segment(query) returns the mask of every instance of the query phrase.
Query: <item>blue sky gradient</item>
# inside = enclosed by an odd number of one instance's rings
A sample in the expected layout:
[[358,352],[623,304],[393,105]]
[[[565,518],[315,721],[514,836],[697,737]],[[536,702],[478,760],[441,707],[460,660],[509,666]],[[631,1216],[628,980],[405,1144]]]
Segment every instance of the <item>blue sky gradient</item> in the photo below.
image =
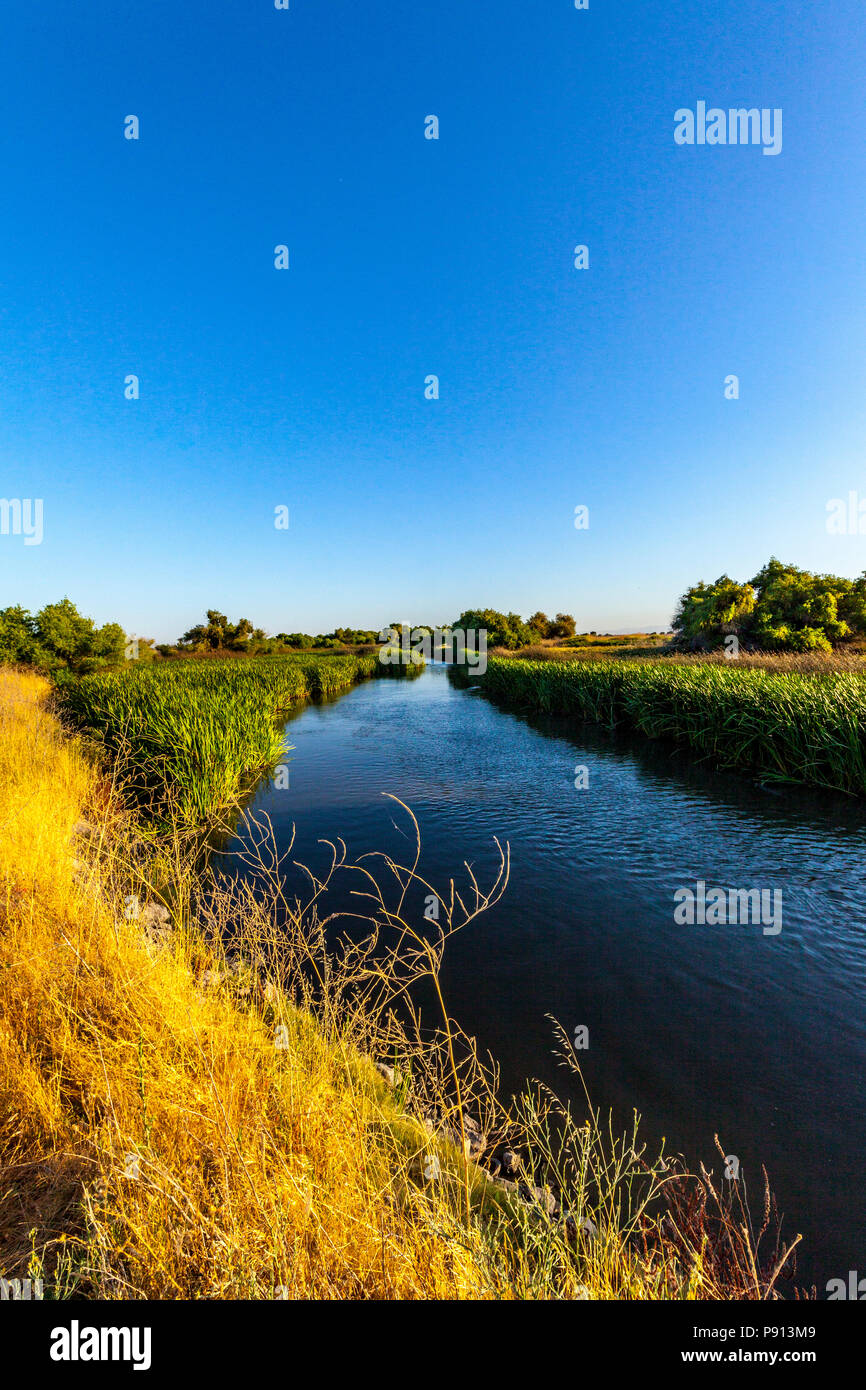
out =
[[[574,612],[580,629],[633,630],[666,626],[680,591],[699,578],[750,577],[769,556],[852,576],[866,568],[866,537],[827,534],[827,500],[866,488],[864,464],[864,89],[866,37],[861,4],[744,0],[681,6],[540,0],[446,0],[408,5],[389,0],[293,0],[287,13],[266,0],[25,5],[17,0],[4,12],[0,83],[0,496],[44,498],[44,543],[0,535],[0,606],[70,597],[98,621],[119,620],[129,632],[172,641],[211,605],[277,632],[454,619],[464,607]],[[677,147],[673,112],[703,99],[710,105],[783,108],[784,148],[775,158],[754,147]],[[573,269],[575,244],[590,246],[590,269]],[[276,244],[290,246],[291,269],[274,270]],[[124,140],[124,116],[140,117],[140,140]],[[574,530],[575,505],[590,506],[589,530]],[[439,115],[440,140],[424,140],[426,115]],[[140,376],[141,399],[124,399],[127,374]],[[740,400],[724,399],[727,374],[740,376]],[[441,399],[425,401],[424,380],[437,373]],[[278,504],[290,507],[288,532],[272,525]]]

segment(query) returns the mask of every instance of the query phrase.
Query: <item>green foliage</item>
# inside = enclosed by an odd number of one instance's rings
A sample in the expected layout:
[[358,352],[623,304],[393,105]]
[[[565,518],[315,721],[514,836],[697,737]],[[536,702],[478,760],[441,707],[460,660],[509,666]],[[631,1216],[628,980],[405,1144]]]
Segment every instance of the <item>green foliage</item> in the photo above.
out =
[[515,613],[503,614],[494,610],[466,610],[452,626],[467,632],[486,630],[488,648],[498,646],[511,650],[515,650],[537,640],[537,633]]
[[557,612],[555,619],[550,619],[545,613],[538,611],[525,621],[517,614],[512,612],[504,614],[496,610],[466,610],[452,626],[467,631],[487,630],[487,648],[500,647],[513,651],[546,639],[566,640],[574,637],[576,626],[574,615]]
[[149,663],[155,660],[159,649],[155,647],[153,639],[137,638],[137,653],[135,659],[145,664]]
[[0,611],[0,663],[44,665],[48,655],[40,648],[37,636],[36,621],[31,614],[18,605]]
[[[235,624],[217,610],[208,610],[206,623],[192,627],[178,640],[177,651],[200,654],[215,652],[243,652],[247,654],[275,654],[287,650],[301,650],[344,651],[346,647],[378,644],[378,631],[339,627],[331,633],[315,635],[282,632],[270,637],[262,628],[254,628],[248,619],[241,619]],[[172,649],[165,649],[167,655]]]
[[678,644],[695,648],[721,645],[727,633],[742,634],[745,621],[753,615],[755,607],[755,591],[750,584],[740,584],[723,574],[714,584],[700,583],[688,590],[681,600],[672,625]]
[[180,821],[192,828],[231,805],[254,777],[277,762],[287,751],[280,728],[281,716],[306,698],[333,695],[370,676],[399,674],[382,665],[375,656],[282,656],[208,661],[184,659],[131,667],[119,673],[103,673],[62,681],[56,697],[61,710],[70,720],[106,745],[132,792],[159,815],[169,798]]
[[835,674],[807,676],[713,664],[599,661],[540,662],[490,657],[484,677],[477,678],[485,694],[530,711],[574,716],[611,727],[630,727],[651,738],[670,738],[686,744],[718,766],[750,767],[767,780],[796,781],[866,796],[866,680],[859,675]]
[[[337,627],[330,633],[312,635],[307,633],[282,631],[270,637],[261,629],[255,628],[245,619],[234,625],[218,610],[208,610],[206,623],[193,627],[179,640],[176,650],[182,653],[243,652],[250,654],[276,654],[280,652],[304,650],[309,651],[344,652],[347,647],[380,646],[380,630]],[[575,618],[568,613],[558,613],[554,620],[539,611],[527,623],[516,613],[503,614],[490,609],[465,611],[453,626],[466,630],[486,630],[488,646],[502,646],[512,650],[549,638],[567,640],[575,634]],[[415,623],[411,631],[433,633],[434,627]],[[401,631],[403,623],[396,621],[385,626]],[[165,655],[171,655],[172,649],[164,646],[157,649]],[[447,628],[448,623],[438,625],[440,629]]]
[[124,662],[126,637],[122,628],[114,622],[97,628],[92,619],[83,616],[67,597],[59,602],[47,605],[34,616],[20,606],[0,610],[0,662],[32,665],[49,672],[67,670],[82,673],[120,665]]
[[816,575],[790,565],[785,565],[774,558],[747,584],[739,584],[725,574],[712,584],[700,583],[683,594],[673,624],[676,645],[690,649],[711,648],[721,645],[728,634],[734,634],[745,646],[770,651],[829,651],[835,645],[866,633],[866,574],[854,581],[831,575]]
[[331,636],[346,645],[363,645],[378,644],[379,640],[378,631],[344,628],[336,628]]
[[576,624],[573,614],[557,613],[555,619],[551,619],[539,610],[528,619],[528,626],[531,630],[531,640],[548,639],[568,640],[575,636]]
[[569,639],[574,637],[576,629],[576,623],[573,615],[562,613],[557,613],[554,621],[549,626],[548,636],[557,639]]
[[240,651],[245,649],[254,631],[252,623],[246,618],[239,619],[237,623],[230,622],[228,618],[217,610],[206,610],[207,623],[197,625],[188,630],[178,642],[178,648],[195,651],[220,650]]

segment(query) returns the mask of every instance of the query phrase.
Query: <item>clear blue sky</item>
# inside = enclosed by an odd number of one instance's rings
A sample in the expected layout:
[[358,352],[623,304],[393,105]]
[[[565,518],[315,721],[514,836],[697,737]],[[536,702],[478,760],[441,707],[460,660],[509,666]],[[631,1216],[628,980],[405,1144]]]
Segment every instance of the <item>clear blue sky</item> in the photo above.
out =
[[[117,619],[131,632],[172,640],[212,605],[275,631],[452,619],[466,606],[574,611],[580,629],[661,628],[683,588],[699,578],[750,577],[770,555],[851,576],[866,568],[866,537],[827,535],[826,502],[855,488],[864,496],[866,143],[863,133],[866,34],[860,1],[730,0],[679,5],[592,0],[585,13],[568,0],[293,0],[287,13],[268,0],[144,0],[136,4],[9,1],[0,56],[0,496],[44,498],[44,543],[0,535],[0,602],[36,607],[65,593],[99,621]],[[752,147],[677,147],[673,112],[703,99],[710,105],[783,108],[783,153],[773,158]],[[574,270],[572,247],[589,244],[590,270]],[[291,269],[273,269],[276,244],[290,246]],[[574,530],[575,505],[590,506],[590,530]],[[140,117],[140,141],[123,139],[127,114]],[[124,377],[140,376],[141,399],[124,399]],[[440,117],[440,141],[424,140],[426,115]],[[290,507],[290,530],[274,529],[274,506]],[[424,379],[440,376],[441,399],[424,400]],[[728,373],[740,376],[740,400],[723,398]]]

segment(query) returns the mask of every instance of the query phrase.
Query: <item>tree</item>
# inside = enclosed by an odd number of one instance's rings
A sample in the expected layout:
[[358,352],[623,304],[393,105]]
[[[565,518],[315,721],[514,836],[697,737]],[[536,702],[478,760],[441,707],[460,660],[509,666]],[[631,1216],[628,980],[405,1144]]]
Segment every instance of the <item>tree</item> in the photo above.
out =
[[816,575],[792,565],[785,565],[774,557],[746,584],[740,584],[724,574],[712,584],[700,583],[682,595],[673,623],[675,645],[687,648],[711,648],[719,645],[733,632],[747,646],[764,650],[827,651],[837,644],[866,633],[866,572],[854,581],[831,575]]
[[110,622],[94,632],[89,652],[83,656],[83,669],[97,669],[102,666],[112,666],[120,664],[124,660],[127,641],[123,628],[118,624]]
[[92,620],[82,616],[68,597],[57,603],[47,605],[36,615],[36,632],[40,645],[66,664],[71,664],[78,657],[89,655],[94,636],[94,625]]
[[80,673],[121,664],[124,659],[126,636],[119,624],[109,623],[97,629],[92,619],[82,615],[67,597],[56,603],[45,605],[35,617],[19,606],[0,611],[0,660],[30,664],[49,671],[66,668]]
[[207,610],[206,615],[207,623],[193,626],[178,641],[179,647],[195,651],[218,650],[244,650],[248,640],[254,632],[253,624],[247,618],[242,618],[235,624],[231,623],[226,615],[216,610]]
[[550,636],[550,630],[551,622],[547,615],[541,611],[537,611],[528,620],[528,625],[539,638],[543,639]]
[[136,651],[134,659],[143,664],[150,664],[155,660],[158,652],[164,652],[164,647],[155,647],[154,639],[140,638],[136,638]]
[[852,635],[852,627],[839,614],[839,599],[851,590],[853,582],[826,575],[814,575],[790,565],[783,565],[773,557],[752,581],[757,594],[757,608],[754,635],[758,645],[770,649],[782,647],[800,651],[820,649],[829,650],[832,644],[840,642]]
[[453,626],[466,632],[472,631],[476,632],[485,631],[487,647],[499,646],[512,650],[531,644],[535,637],[532,629],[515,613],[503,614],[495,610],[468,610],[461,615]]
[[[225,634],[227,646],[233,650],[244,650],[249,639],[254,635],[255,630],[252,623],[247,618],[242,618],[234,625],[227,625]],[[266,636],[262,631],[262,637]]]
[[550,628],[549,635],[554,638],[567,639],[575,636],[576,626],[575,619],[573,615],[562,613],[557,613],[554,622],[550,624]]
[[721,645],[726,635],[732,633],[745,638],[745,622],[754,611],[756,598],[754,589],[751,584],[740,585],[725,574],[709,585],[702,581],[688,590],[681,598],[672,625],[677,645],[691,649],[709,648]]
[[0,611],[0,663],[42,665],[46,654],[40,647],[37,636],[35,618],[19,605]]

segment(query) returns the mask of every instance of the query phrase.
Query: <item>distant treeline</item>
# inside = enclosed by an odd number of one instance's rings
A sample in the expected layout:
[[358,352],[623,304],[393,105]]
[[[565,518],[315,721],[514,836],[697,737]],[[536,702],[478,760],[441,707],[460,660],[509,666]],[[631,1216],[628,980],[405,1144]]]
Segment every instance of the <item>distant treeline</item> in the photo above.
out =
[[83,674],[120,665],[125,659],[143,662],[179,656],[227,653],[255,655],[302,649],[342,651],[349,647],[379,644],[379,632],[339,627],[329,634],[279,633],[272,637],[243,618],[234,623],[216,610],[207,611],[206,622],[190,629],[174,644],[155,644],[152,638],[129,637],[117,622],[98,627],[91,618],[82,615],[67,597],[58,602],[49,604],[34,615],[19,605],[0,609],[0,664],[30,665],[50,673],[61,669]]
[[269,634],[243,617],[234,623],[217,610],[207,610],[206,621],[191,628],[179,638],[175,648],[161,643],[156,649],[161,655],[168,656],[177,653],[200,653],[224,651],[254,654],[265,654],[288,650],[309,649],[324,650],[340,650],[346,647],[379,644],[379,631],[339,627],[329,634],[310,635],[302,632]]
[[432,633],[436,628],[483,629],[487,631],[488,645],[515,649],[546,639],[569,639],[575,636],[575,619],[571,614],[559,613],[552,619],[540,611],[525,620],[515,613],[504,614],[492,609],[464,611],[456,621],[437,624],[406,624],[398,620],[385,625],[380,631],[339,627],[330,633],[314,635],[301,632],[268,634],[243,617],[234,623],[217,610],[208,610],[205,622],[189,629],[178,641],[175,647],[160,645],[155,650],[165,656],[189,653],[243,652],[257,654],[275,653],[284,650],[338,650],[348,647],[381,644],[383,632],[409,625],[413,631]]
[[707,650],[722,646],[732,636],[746,648],[769,651],[825,651],[866,635],[866,572],[854,581],[827,574],[816,574],[782,563],[774,557],[747,583],[739,583],[725,574],[711,584],[702,582],[689,589],[681,598],[673,623],[675,647],[690,650]]
[[[866,637],[866,572],[854,581],[827,574],[814,574],[773,558],[746,584],[723,575],[712,584],[700,582],[682,595],[673,622],[673,646],[686,650],[713,650],[733,637],[747,649],[802,652],[827,650]],[[378,645],[383,641],[380,630],[339,627],[329,633],[314,635],[300,632],[268,634],[244,617],[234,622],[217,610],[207,610],[205,621],[190,628],[173,644],[155,644],[152,639],[127,637],[119,623],[98,626],[66,598],[45,606],[34,615],[18,605],[0,610],[0,663],[33,665],[48,672],[65,669],[81,674],[121,664],[125,658],[145,662],[160,658],[229,654],[258,655],[300,650],[331,651]],[[526,620],[516,613],[486,609],[464,611],[456,620],[436,627],[487,632],[487,648],[522,649],[548,640],[574,645],[595,645],[603,641],[599,633],[577,635],[574,616],[559,612],[552,619],[539,610]],[[434,626],[421,624],[412,630],[434,632]],[[399,629],[405,625],[398,621],[384,627]]]
[[566,640],[575,637],[576,623],[574,615],[558,612],[552,620],[540,610],[525,620],[512,611],[506,614],[491,609],[481,610],[468,610],[462,613],[452,626],[463,631],[487,631],[487,647],[502,647],[512,651],[548,639]]
[[577,634],[575,618],[571,614],[558,613],[552,619],[540,611],[525,620],[515,613],[503,614],[490,609],[465,611],[452,626],[464,630],[487,630],[487,648],[502,648],[513,651],[535,646],[544,641],[552,641],[570,647],[588,647],[627,646],[645,642],[647,637],[662,640],[666,634],[656,632],[625,635],[593,631]]

